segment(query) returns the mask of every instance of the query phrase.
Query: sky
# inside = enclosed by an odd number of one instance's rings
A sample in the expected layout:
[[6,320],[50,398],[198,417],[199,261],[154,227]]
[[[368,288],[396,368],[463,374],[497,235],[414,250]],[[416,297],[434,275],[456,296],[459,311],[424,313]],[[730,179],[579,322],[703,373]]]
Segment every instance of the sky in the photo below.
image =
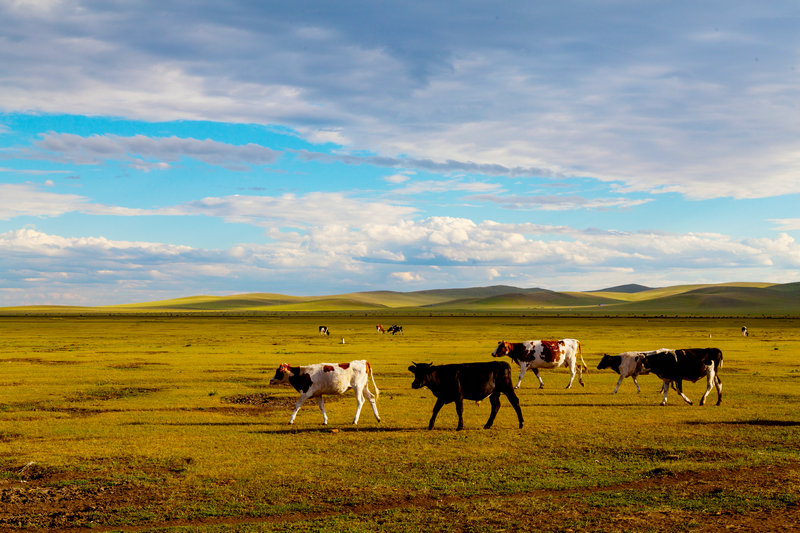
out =
[[781,283],[800,281],[800,2],[789,1],[462,1],[270,1],[167,0],[149,1],[0,0],[0,305],[110,305],[200,295],[255,293],[322,295],[374,290],[402,291],[496,285],[582,291],[633,283],[649,286],[750,281]]

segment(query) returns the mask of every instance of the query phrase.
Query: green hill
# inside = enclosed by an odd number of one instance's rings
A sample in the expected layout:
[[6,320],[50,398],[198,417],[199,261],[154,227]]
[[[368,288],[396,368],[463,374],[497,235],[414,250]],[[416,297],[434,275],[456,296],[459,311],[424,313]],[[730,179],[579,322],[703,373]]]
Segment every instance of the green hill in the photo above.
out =
[[291,312],[429,312],[519,312],[588,315],[673,315],[800,316],[800,283],[776,284],[757,282],[684,285],[656,288],[648,288],[641,285],[622,285],[599,291],[580,292],[566,291],[559,292],[538,288],[521,288],[502,285],[483,287],[429,290],[409,292],[371,291],[322,296],[295,296],[266,293],[255,293],[226,296],[194,296],[169,300],[100,307],[33,306],[0,309],[3,314],[135,313],[162,312],[191,313],[195,312],[228,313]]

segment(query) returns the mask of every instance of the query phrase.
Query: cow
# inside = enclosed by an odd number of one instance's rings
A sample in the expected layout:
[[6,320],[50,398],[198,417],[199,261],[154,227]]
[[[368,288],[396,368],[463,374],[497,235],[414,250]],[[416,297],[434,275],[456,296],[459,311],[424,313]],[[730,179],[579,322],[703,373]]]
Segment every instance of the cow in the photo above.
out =
[[437,398],[429,424],[427,429],[432,430],[437,416],[441,408],[446,404],[454,402],[458,416],[457,430],[463,430],[463,403],[464,399],[479,402],[489,397],[491,405],[491,415],[484,426],[485,430],[491,427],[500,408],[500,393],[505,394],[517,413],[519,428],[523,428],[523,417],[518,399],[513,389],[510,365],[503,361],[483,362],[437,365],[425,363],[414,363],[407,368],[414,374],[413,389],[428,387]]
[[707,377],[707,388],[700,401],[700,405],[703,405],[713,386],[716,387],[718,397],[716,405],[720,405],[722,398],[722,387],[718,372],[723,363],[722,351],[717,348],[696,348],[694,349],[681,349],[646,355],[641,360],[644,368],[656,375],[663,380],[663,399],[660,405],[664,406],[667,402],[667,394],[670,384],[674,384],[675,389],[688,404],[692,405],[692,401],[682,392],[682,380],[695,382],[703,377]]
[[[353,424],[357,424],[359,419],[365,396],[370,403],[376,419],[380,422],[380,418],[376,404],[379,391],[375,383],[370,363],[366,360],[358,360],[347,363],[322,363],[305,366],[291,366],[285,363],[280,365],[269,385],[274,385],[288,383],[298,391],[300,395],[288,423],[293,424],[296,416],[304,402],[310,398],[316,398],[323,417],[323,424],[328,424],[328,418],[324,407],[323,394],[342,394],[351,388],[355,391],[357,407]],[[369,377],[375,390],[374,396],[369,389],[368,384]]]
[[[562,339],[560,340],[533,340],[516,343],[501,341],[491,355],[495,357],[509,356],[514,362],[520,366],[520,374],[515,389],[520,387],[523,377],[528,369],[532,370],[539,381],[541,390],[544,385],[539,373],[539,368],[554,368],[562,366],[569,368],[571,375],[567,388],[571,388],[577,370],[580,386],[585,386],[581,376],[584,371],[588,373],[588,369],[582,357],[580,342],[575,339]],[[576,364],[579,356],[581,364]]]
[[327,326],[319,326],[319,335],[322,336],[329,336],[330,334],[330,332]]
[[631,376],[639,394],[641,391],[637,379],[639,375],[650,373],[644,369],[641,361],[641,357],[651,354],[669,351],[668,349],[662,348],[657,350],[644,352],[634,351],[623,352],[617,355],[604,354],[597,367],[598,370],[609,368],[619,374],[619,378],[613,393],[617,393],[620,386],[624,378]]
[[382,334],[385,333],[385,330],[382,325],[378,324],[377,326],[376,324],[376,332],[378,332]]
[[398,325],[392,325],[387,331],[393,334],[402,333],[403,331],[403,327]]
[[746,326],[742,326],[741,329],[742,336],[749,336],[748,331]]

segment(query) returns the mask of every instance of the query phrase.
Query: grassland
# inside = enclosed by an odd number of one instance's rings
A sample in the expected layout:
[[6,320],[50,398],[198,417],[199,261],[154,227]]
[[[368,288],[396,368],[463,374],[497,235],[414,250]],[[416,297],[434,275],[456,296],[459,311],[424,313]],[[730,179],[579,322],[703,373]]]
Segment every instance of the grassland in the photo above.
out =
[[[461,316],[393,315],[385,320],[404,325],[404,335],[377,335],[377,318],[367,311],[308,315],[221,316],[152,314],[0,316],[0,529],[78,529],[134,531],[633,531],[788,530],[800,520],[800,324],[796,319],[747,319],[750,337],[740,336],[741,319],[541,317],[515,315]],[[531,375],[518,391],[527,425],[520,431],[506,399],[492,430],[483,430],[489,403],[465,405],[466,430],[458,433],[452,404],[441,411],[434,432],[425,430],[434,400],[428,390],[411,391],[410,361],[450,362],[487,360],[497,341],[555,337],[580,338],[589,371],[586,388],[563,389],[569,377],[564,370],[542,371],[546,389],[538,390]],[[614,396],[615,374],[594,369],[602,353],[662,347],[719,347],[725,352],[723,405],[687,406],[671,392],[669,405],[660,408],[660,382],[652,376],[641,377],[641,395],[628,380]],[[381,393],[378,404],[383,420],[379,425],[366,408],[356,429],[351,424],[355,403],[352,393],[326,402],[330,423],[324,428],[316,404],[303,407],[294,426],[286,425],[296,392],[266,383],[279,363],[335,362],[369,358]],[[704,384],[686,384],[688,395],[698,400]],[[317,336],[320,323],[330,327],[331,337]]]

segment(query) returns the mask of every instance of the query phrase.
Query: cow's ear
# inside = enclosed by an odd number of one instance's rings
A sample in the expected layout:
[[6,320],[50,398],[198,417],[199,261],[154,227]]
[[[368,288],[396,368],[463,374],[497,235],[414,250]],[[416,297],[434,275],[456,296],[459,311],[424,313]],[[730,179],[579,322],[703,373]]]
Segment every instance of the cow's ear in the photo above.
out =
[[413,363],[412,365],[408,367],[408,370],[412,372],[415,372],[416,367],[416,363]]

